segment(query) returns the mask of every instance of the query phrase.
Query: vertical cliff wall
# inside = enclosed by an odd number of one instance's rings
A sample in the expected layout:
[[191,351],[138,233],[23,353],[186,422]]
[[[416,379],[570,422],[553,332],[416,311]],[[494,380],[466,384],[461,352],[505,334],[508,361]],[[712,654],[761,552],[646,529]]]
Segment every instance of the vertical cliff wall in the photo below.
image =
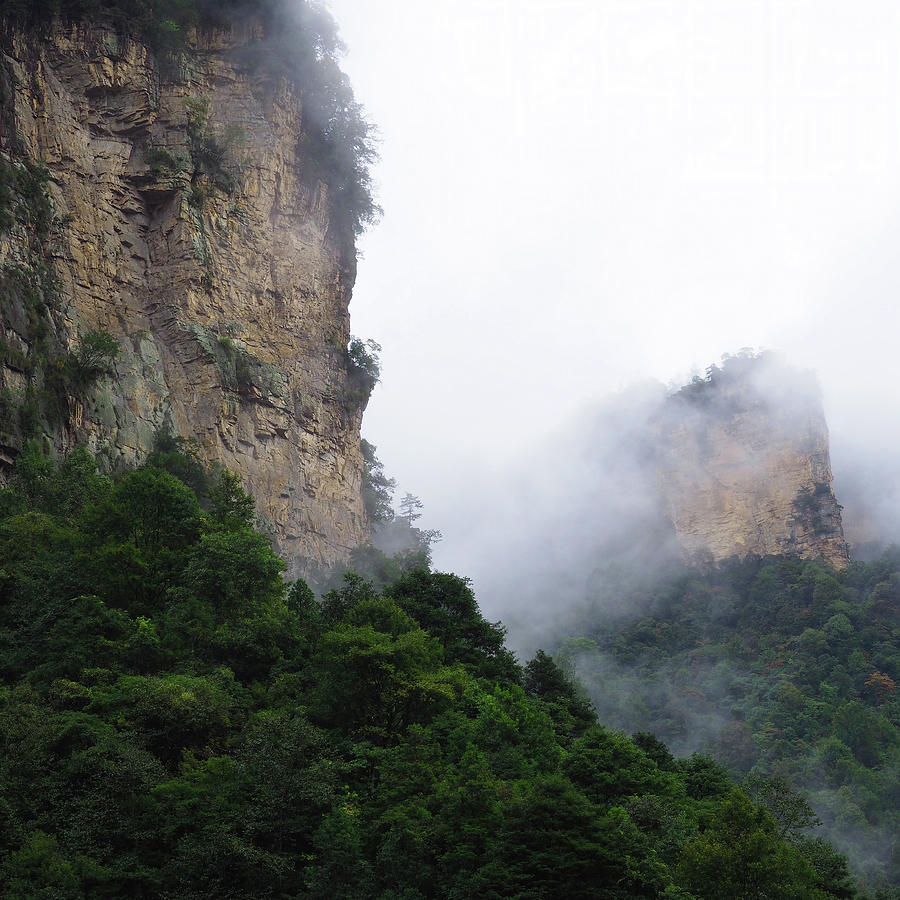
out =
[[719,560],[735,555],[791,554],[806,558],[823,557],[840,568],[849,561],[842,528],[840,508],[833,493],[827,426],[814,379],[790,368],[770,356],[757,357],[735,357],[670,397],[654,421],[658,484],[681,546],[689,560]]
[[[0,465],[8,467],[25,439],[33,435],[61,451],[83,444],[113,467],[146,456],[160,428],[197,440],[203,456],[239,473],[256,498],[262,523],[295,568],[338,560],[369,537],[360,489],[362,466],[359,432],[368,387],[346,351],[349,335],[348,305],[355,276],[354,228],[336,213],[328,182],[302,148],[304,85],[253,70],[242,51],[260,39],[254,26],[194,34],[184,55],[162,68],[147,47],[103,28],[56,24],[40,41],[25,33],[8,33],[0,65],[0,158],[6,174],[6,220],[0,222],[0,340]],[[85,343],[108,332],[120,345],[111,377],[94,375],[89,391],[62,377],[90,352]],[[42,189],[52,197],[52,209],[39,208]],[[51,389],[62,390],[63,400],[48,399]]]

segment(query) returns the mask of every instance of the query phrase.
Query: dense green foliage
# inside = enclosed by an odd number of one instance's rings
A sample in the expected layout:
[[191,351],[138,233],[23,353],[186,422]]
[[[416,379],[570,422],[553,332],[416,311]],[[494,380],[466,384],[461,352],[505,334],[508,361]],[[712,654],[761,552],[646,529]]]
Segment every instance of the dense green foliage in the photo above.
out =
[[371,339],[366,341],[352,336],[347,347],[341,354],[348,373],[348,399],[354,404],[360,405],[364,408],[380,378],[381,372],[379,354],[382,348],[377,342]]
[[630,738],[599,726],[588,704],[549,656],[540,652],[523,670],[503,645],[503,630],[484,621],[465,579],[420,569],[380,592],[355,575],[318,601],[303,580],[284,586],[281,563],[251,526],[252,504],[233,476],[207,472],[179,441],[163,438],[148,465],[114,480],[97,474],[92,459],[81,450],[55,465],[32,445],[21,455],[11,486],[0,499],[0,897],[346,898],[761,897],[813,900],[852,896],[841,856],[806,835],[803,802],[777,784],[756,784],[757,805],[708,757],[676,761],[651,734]]
[[[900,672],[900,552],[893,551],[873,563],[856,563],[838,574],[825,565],[792,558],[752,559],[723,565],[707,573],[691,569],[667,582],[635,588],[609,574],[605,589],[574,631],[588,637],[567,642],[567,653],[588,685],[602,719],[633,730],[652,730],[679,752],[698,750],[712,754],[735,772],[781,777],[809,796],[824,824],[825,835],[846,853],[872,886],[900,885],[900,700],[896,687]],[[611,619],[607,611],[611,606],[632,611]]]
[[[297,148],[329,185],[333,219],[358,234],[381,214],[374,200],[369,169],[377,156],[372,131],[338,62],[343,49],[331,16],[320,4],[306,0],[5,0],[0,15],[0,26],[26,28],[41,34],[55,19],[76,23],[87,22],[101,24],[144,41],[156,52],[166,76],[175,78],[181,67],[175,64],[183,53],[190,52],[189,41],[193,29],[228,28],[250,20],[262,24],[262,37],[244,47],[239,60],[249,69],[268,72],[275,77],[284,77],[299,86],[303,96],[303,124]],[[220,163],[227,142],[214,143],[194,132],[191,136],[192,154],[227,188],[231,179]],[[150,148],[151,164],[167,163],[155,148]]]

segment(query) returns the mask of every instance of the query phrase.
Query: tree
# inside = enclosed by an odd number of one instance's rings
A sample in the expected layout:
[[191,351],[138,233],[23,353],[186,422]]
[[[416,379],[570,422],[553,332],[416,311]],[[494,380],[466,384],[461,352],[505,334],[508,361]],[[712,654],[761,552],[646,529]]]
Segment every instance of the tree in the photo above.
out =
[[582,696],[578,688],[554,661],[552,657],[542,650],[538,650],[535,657],[524,668],[524,687],[527,695],[546,703],[551,717],[564,734],[579,734],[597,720],[589,701]]
[[676,778],[670,773],[664,772],[631,740],[623,734],[610,731],[596,724],[587,730],[573,745],[562,767],[573,783],[598,805],[613,804],[622,799],[639,794],[669,795],[676,791]]
[[113,336],[103,329],[98,331],[90,331],[83,335],[77,349],[67,356],[66,365],[70,388],[80,395],[101,378],[114,374],[114,364],[120,350],[119,344]]
[[811,838],[803,836],[796,841],[806,859],[812,866],[816,874],[816,885],[829,897],[839,898],[839,900],[851,900],[857,896],[848,868],[847,859],[830,845],[820,838]]
[[745,782],[744,789],[753,802],[766,808],[772,816],[778,827],[778,834],[781,839],[795,840],[806,830],[822,824],[805,798],[790,787],[784,779],[778,777],[766,778],[751,776]]
[[370,339],[364,342],[360,338],[352,337],[346,351],[346,359],[350,381],[351,394],[354,399],[365,405],[380,378],[380,365],[379,354],[382,348],[378,343]]
[[689,759],[680,761],[679,766],[684,775],[688,796],[699,801],[726,795],[730,787],[730,780],[727,772],[724,767],[708,756],[694,752]]
[[505,630],[501,625],[487,622],[482,615],[468,580],[451,574],[430,572],[420,569],[408,573],[392,586],[389,592],[405,612],[412,616],[428,633],[440,639],[443,644],[446,663],[460,662],[476,675],[486,677],[499,677],[518,682],[521,676],[513,654],[504,646]]
[[659,896],[664,885],[662,867],[648,850],[647,843],[623,809],[616,808],[603,815],[563,776],[555,774],[534,779],[520,788],[521,793],[508,804],[500,830],[498,859],[491,861],[484,869],[483,896],[516,897],[618,898]]
[[239,476],[224,469],[220,474],[218,480],[209,490],[210,511],[213,521],[225,531],[234,532],[244,531],[252,527],[255,512],[253,498],[242,488]]
[[799,852],[778,838],[775,823],[767,812],[754,806],[743,792],[735,789],[727,796],[707,829],[684,847],[677,871],[679,883],[700,897],[716,900],[804,900],[822,895],[816,890],[817,874]]
[[421,501],[418,497],[407,492],[400,502],[399,505],[402,517],[406,519],[407,525],[411,528],[414,522],[422,516],[417,510],[422,509],[423,505]]
[[92,516],[94,526],[121,539],[132,541],[136,547],[152,551],[183,549],[195,542],[200,533],[200,508],[195,494],[179,479],[159,469],[143,468],[130,473],[117,484],[109,500]]
[[376,455],[376,447],[363,438],[360,443],[364,464],[362,482],[362,496],[367,515],[372,522],[387,522],[394,516],[392,505],[393,492],[396,486],[396,479],[385,477],[383,465]]
[[362,601],[352,609],[346,621],[321,637],[313,663],[316,674],[316,700],[312,708],[320,721],[377,744],[396,742],[410,723],[427,717],[451,698],[451,690],[440,670],[441,648],[439,641],[425,633],[393,600],[383,598]]

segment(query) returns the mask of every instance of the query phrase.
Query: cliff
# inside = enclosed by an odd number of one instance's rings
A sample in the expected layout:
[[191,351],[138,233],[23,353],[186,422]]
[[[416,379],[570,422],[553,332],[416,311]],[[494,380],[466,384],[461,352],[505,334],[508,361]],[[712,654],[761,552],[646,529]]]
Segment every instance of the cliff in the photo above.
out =
[[247,48],[259,50],[260,25],[192,30],[182,53],[156,58],[144,42],[98,26],[56,22],[41,35],[8,29],[0,65],[0,269],[0,466],[7,470],[26,439],[37,436],[51,451],[86,445],[111,469],[143,459],[162,430],[196,440],[201,456],[238,473],[256,498],[260,520],[295,570],[340,560],[370,535],[361,494],[360,420],[374,377],[349,351],[348,305],[355,276],[354,222],[339,209],[334,186],[308,150],[305,84],[249,65]]
[[769,356],[728,358],[721,368],[714,367],[706,380],[699,379],[669,397],[654,423],[657,480],[663,500],[685,555],[691,560],[721,560],[731,556],[788,554],[810,559],[823,557],[839,568],[850,561],[842,529],[841,511],[833,492],[827,428],[815,381]]

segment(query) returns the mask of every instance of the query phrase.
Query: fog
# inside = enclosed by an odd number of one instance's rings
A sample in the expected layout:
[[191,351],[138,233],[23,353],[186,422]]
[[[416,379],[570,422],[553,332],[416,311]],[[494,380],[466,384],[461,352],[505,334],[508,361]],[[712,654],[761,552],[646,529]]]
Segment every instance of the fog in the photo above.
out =
[[[436,568],[472,577],[482,611],[508,626],[510,645],[526,660],[538,646],[558,648],[587,686],[602,722],[625,729],[661,731],[679,756],[704,748],[739,770],[750,764],[754,741],[746,723],[722,701],[747,674],[738,664],[688,671],[663,662],[654,675],[616,659],[592,641],[564,639],[617,628],[659,598],[650,585],[683,565],[658,482],[658,428],[667,397],[729,353],[773,350],[812,379],[794,396],[784,394],[781,370],[762,387],[802,429],[818,391],[830,431],[834,487],[853,552],[861,559],[879,543],[900,540],[900,418],[896,405],[900,376],[900,8],[890,2],[786,2],[779,0],[437,0],[330,0],[349,50],[344,65],[380,136],[382,160],[374,173],[385,218],[365,235],[351,314],[354,334],[381,342],[383,376],[362,426],[401,495],[410,490],[425,503],[420,527],[444,533],[433,554]],[[854,804],[822,784],[811,797],[833,839],[863,868],[884,865],[890,840],[875,827],[857,830]],[[690,416],[725,415],[714,408]]]
[[508,626],[512,645],[527,659],[540,646],[550,646],[565,633],[558,630],[585,603],[599,567],[611,563],[631,566],[636,562],[648,569],[667,565],[679,559],[673,532],[662,511],[651,454],[649,424],[666,395],[662,385],[648,382],[593,405],[586,414],[562,426],[557,433],[528,448],[504,471],[494,473],[479,486],[469,525],[455,541],[451,552],[459,555],[461,572],[472,574],[482,608]]
[[[422,527],[441,529],[445,538],[435,549],[436,566],[472,576],[484,609],[516,627],[549,616],[558,600],[539,596],[540,570],[565,569],[602,541],[607,522],[648,500],[626,471],[603,471],[577,447],[581,434],[610,445],[621,438],[602,431],[605,410],[626,408],[622,395],[652,381],[676,386],[741,347],[781,349],[794,364],[817,372],[830,428],[836,491],[858,535],[898,529],[895,448],[900,432],[896,407],[900,216],[900,181],[898,177],[900,12],[892,2],[832,3],[546,0],[333,0],[330,4],[348,48],[345,67],[380,134],[382,161],[375,171],[384,220],[364,237],[352,313],[353,331],[383,344],[383,378],[367,410],[363,429],[402,492],[413,491],[426,504]],[[608,427],[629,429],[620,411]],[[576,593],[584,572],[569,575]]]
[[[722,663],[693,675],[664,662],[653,676],[616,659],[592,641],[565,645],[566,637],[616,628],[660,598],[650,586],[683,565],[658,479],[658,430],[667,396],[741,348],[776,352],[810,377],[796,395],[784,394],[781,369],[762,388],[803,431],[820,399],[829,426],[835,493],[857,558],[900,536],[900,466],[897,462],[900,305],[900,8],[890,2],[744,0],[442,0],[330,0],[348,49],[344,66],[380,135],[382,160],[374,172],[384,221],[364,235],[351,315],[354,334],[382,343],[382,376],[362,427],[401,494],[411,490],[425,503],[419,526],[444,533],[433,554],[436,568],[472,577],[482,611],[509,627],[509,642],[524,660],[539,646],[558,648],[587,685],[602,722],[628,730],[663,731],[677,755],[707,748],[737,770],[749,766],[754,736],[724,702],[747,672]],[[823,784],[812,796],[830,834],[861,866],[884,864],[889,842],[875,827],[855,831],[854,805]],[[726,410],[691,411],[695,421]]]

